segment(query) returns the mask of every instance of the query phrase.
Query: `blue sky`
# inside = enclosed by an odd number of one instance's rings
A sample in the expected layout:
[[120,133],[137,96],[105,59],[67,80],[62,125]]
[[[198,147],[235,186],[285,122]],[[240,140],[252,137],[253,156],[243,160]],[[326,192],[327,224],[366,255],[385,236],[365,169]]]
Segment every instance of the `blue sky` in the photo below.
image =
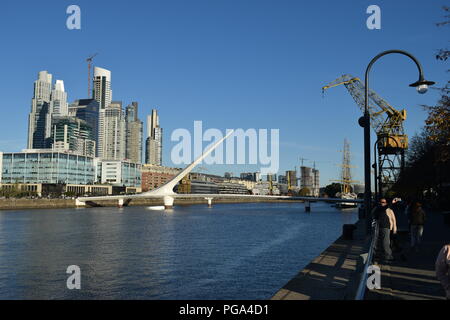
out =
[[[205,128],[255,128],[280,129],[280,172],[299,166],[299,157],[316,161],[316,167],[321,170],[321,185],[327,185],[330,179],[337,179],[344,137],[350,140],[356,179],[363,181],[363,136],[357,120],[361,114],[345,87],[334,88],[322,96],[321,87],[346,73],[361,77],[370,59],[385,49],[401,49],[411,52],[421,61],[427,77],[442,85],[448,80],[447,64],[435,60],[435,51],[448,45],[448,28],[437,28],[435,23],[443,20],[445,1],[383,1],[379,0],[305,1],[246,0],[122,1],[18,1],[2,0],[0,4],[1,65],[0,136],[0,151],[19,151],[26,147],[28,114],[31,107],[33,83],[39,70],[48,70],[57,79],[64,79],[70,102],[87,96],[87,68],[85,59],[89,54],[99,52],[94,64],[112,71],[113,100],[123,100],[125,105],[133,101],[139,101],[141,120],[157,106],[164,131],[163,164],[171,166],[170,152],[175,143],[170,141],[170,133],[177,128],[193,129],[193,120],[202,120]],[[411,136],[420,129],[426,116],[420,105],[436,103],[438,92],[419,95],[407,85],[417,80],[417,71],[413,63],[405,57],[393,55],[381,59],[374,67],[370,86],[395,107],[408,109],[406,132]],[[380,5],[382,12],[382,30],[369,30],[366,26],[366,8],[372,4]],[[75,3],[81,7],[82,30],[67,30],[66,25],[66,7]],[[230,166],[220,165],[206,168],[212,173],[254,171],[258,166]]]

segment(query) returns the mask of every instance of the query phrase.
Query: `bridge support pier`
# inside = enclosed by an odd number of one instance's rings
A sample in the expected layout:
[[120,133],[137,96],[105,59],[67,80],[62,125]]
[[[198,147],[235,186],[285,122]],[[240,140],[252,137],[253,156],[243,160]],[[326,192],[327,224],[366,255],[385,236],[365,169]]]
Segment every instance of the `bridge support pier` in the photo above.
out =
[[311,205],[310,201],[306,201],[304,202],[305,208],[305,212],[311,212]]
[[214,198],[209,197],[204,199],[207,200],[208,206],[210,209],[212,206],[212,199]]
[[82,201],[78,200],[78,197],[77,199],[76,197],[75,202],[76,207],[85,207],[86,205],[86,203]]
[[164,196],[164,205],[165,209],[171,209],[173,208],[174,198],[169,196]]

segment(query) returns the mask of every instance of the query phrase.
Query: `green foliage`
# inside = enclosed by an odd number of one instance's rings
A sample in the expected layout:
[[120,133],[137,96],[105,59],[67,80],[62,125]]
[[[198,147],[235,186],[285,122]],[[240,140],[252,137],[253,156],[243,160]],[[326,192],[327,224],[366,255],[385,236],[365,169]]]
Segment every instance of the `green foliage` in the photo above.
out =
[[76,193],[72,191],[67,191],[69,192],[65,192],[64,195],[67,197],[74,197],[78,195]]
[[335,197],[336,193],[341,192],[342,185],[339,183],[333,183],[331,184],[326,186],[324,192],[330,197]]
[[[407,153],[407,161],[405,170],[403,171],[393,189],[403,197],[415,197],[421,199],[426,195],[434,197],[436,204],[442,208],[450,208],[450,200],[448,199],[450,178],[450,99],[449,95],[450,91],[450,81],[447,81],[444,87],[440,88],[441,96],[435,106],[423,106],[428,113],[422,132],[412,138],[409,149]],[[436,60],[445,61],[450,57],[450,52],[446,47],[437,53]],[[446,21],[436,24],[439,26],[450,26],[450,7],[444,7]]]

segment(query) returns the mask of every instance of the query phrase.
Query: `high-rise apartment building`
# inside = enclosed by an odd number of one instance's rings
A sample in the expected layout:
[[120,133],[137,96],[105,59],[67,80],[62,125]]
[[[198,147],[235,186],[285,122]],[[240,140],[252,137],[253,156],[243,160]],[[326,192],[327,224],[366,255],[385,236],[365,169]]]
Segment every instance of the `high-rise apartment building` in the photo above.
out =
[[62,117],[53,117],[52,134],[52,150],[60,152],[68,152],[84,156],[95,157],[96,145],[91,127],[83,120],[73,117],[66,116]]
[[38,78],[34,83],[34,94],[33,94],[31,111],[29,115],[28,136],[28,141],[27,145],[28,149],[41,149],[50,147],[51,141],[52,120],[53,116],[66,116],[68,113],[67,94],[64,88],[64,82],[61,80],[57,80],[53,88],[52,85],[52,75],[45,71],[39,71]]
[[112,101],[111,78],[111,72],[103,68],[98,67],[94,67],[93,90],[93,98],[98,101],[101,109],[105,109]]
[[105,158],[104,152],[107,147],[106,143],[105,109],[110,105],[112,101],[111,78],[111,71],[98,67],[94,67],[93,92],[93,97],[99,104],[99,111],[98,134],[98,157]]
[[49,145],[47,140],[50,136],[51,132],[51,114],[50,109],[52,89],[52,75],[45,71],[39,71],[38,78],[34,83],[34,94],[33,94],[31,111],[29,115],[28,136],[28,149],[46,148]]
[[67,116],[68,112],[67,93],[65,92],[64,83],[62,80],[56,80],[56,82],[52,91],[51,100],[51,106],[50,110],[53,116],[59,117],[60,116]]
[[126,107],[126,116],[125,114],[126,122],[126,153],[125,157],[132,162],[137,163],[142,163],[142,151],[143,129],[143,123],[139,120],[138,115],[138,102],[133,102]]
[[124,160],[126,151],[125,146],[125,126],[126,124],[121,101],[114,101],[109,106],[102,110],[104,122],[103,125],[103,140],[101,140],[103,144],[100,150],[99,157],[103,159],[114,160]]
[[157,111],[153,109],[152,114],[147,117],[147,129],[146,152],[146,163],[156,165],[162,166],[162,129],[159,124],[159,116],[157,115]]

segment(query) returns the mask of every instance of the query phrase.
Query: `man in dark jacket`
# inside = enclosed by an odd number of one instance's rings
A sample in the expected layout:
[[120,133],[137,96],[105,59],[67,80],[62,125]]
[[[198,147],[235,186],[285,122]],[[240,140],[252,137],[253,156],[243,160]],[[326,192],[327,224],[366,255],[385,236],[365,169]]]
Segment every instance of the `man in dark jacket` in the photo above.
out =
[[411,248],[417,251],[417,246],[420,245],[423,233],[424,226],[426,219],[426,214],[422,207],[420,202],[416,201],[411,206],[408,213],[408,217],[410,226],[411,242]]

